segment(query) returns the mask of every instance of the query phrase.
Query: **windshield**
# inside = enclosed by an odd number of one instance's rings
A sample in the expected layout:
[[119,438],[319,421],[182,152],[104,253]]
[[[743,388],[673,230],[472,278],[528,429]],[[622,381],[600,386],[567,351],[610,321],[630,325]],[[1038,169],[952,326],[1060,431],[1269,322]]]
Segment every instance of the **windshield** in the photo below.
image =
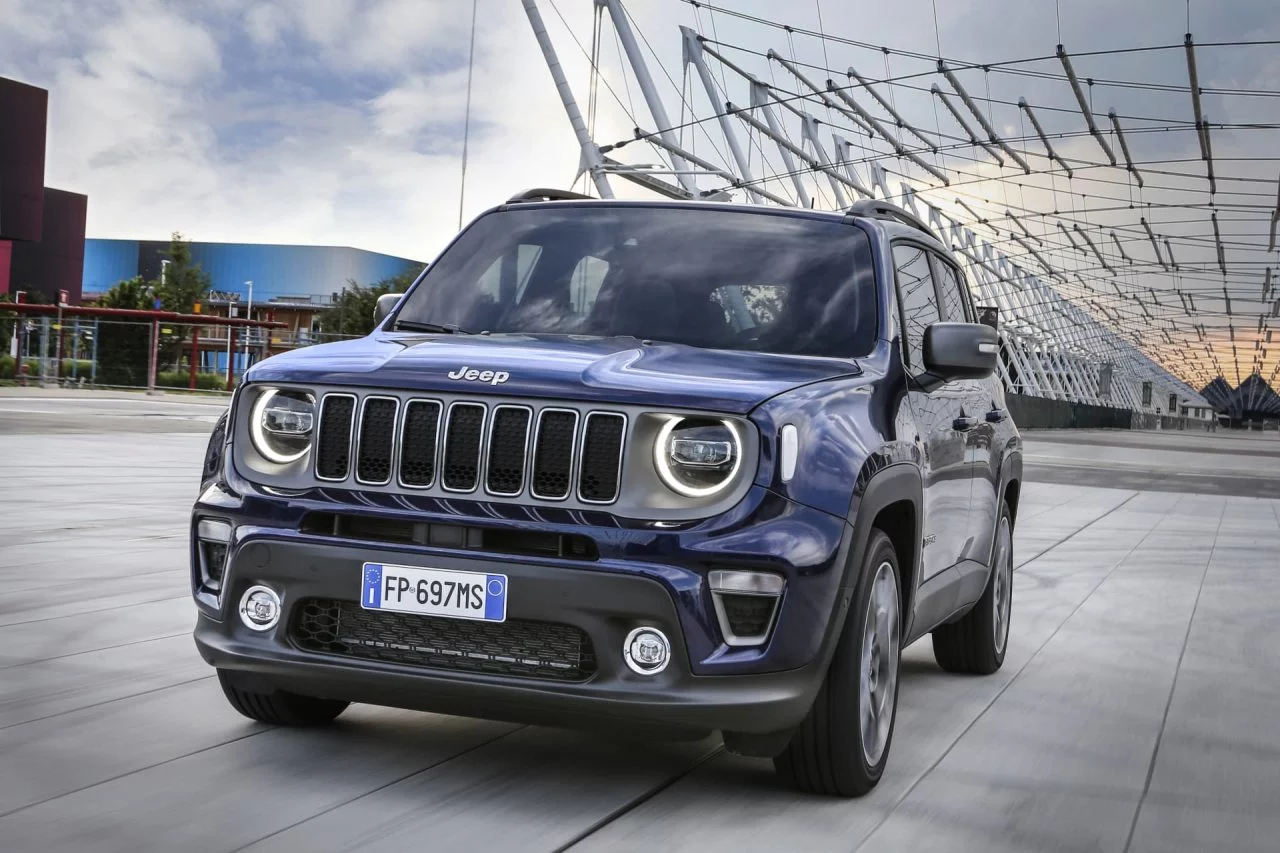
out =
[[505,210],[484,215],[459,237],[404,300],[395,322],[411,329],[416,323],[478,331],[635,337],[702,347],[838,357],[861,356],[871,351],[876,331],[876,300],[869,240],[861,230],[839,222],[745,211],[628,206],[569,206]]

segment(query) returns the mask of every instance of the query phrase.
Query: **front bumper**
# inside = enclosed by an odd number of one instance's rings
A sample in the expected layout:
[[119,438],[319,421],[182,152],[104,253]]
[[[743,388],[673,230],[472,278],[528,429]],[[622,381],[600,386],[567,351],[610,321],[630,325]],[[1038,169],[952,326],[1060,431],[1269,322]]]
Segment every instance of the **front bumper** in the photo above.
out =
[[[586,681],[568,682],[454,671],[305,651],[296,646],[289,633],[300,603],[309,599],[359,600],[361,562],[374,558],[390,563],[424,564],[420,555],[384,551],[375,555],[367,546],[318,545],[257,538],[242,541],[229,571],[226,601],[237,602],[245,589],[256,583],[268,584],[281,594],[284,613],[276,627],[266,634],[248,630],[235,616],[220,620],[201,612],[194,637],[205,661],[229,672],[242,688],[266,691],[278,688],[303,694],[421,710],[523,722],[581,727],[620,727],[697,735],[713,730],[769,733],[798,725],[807,712],[821,677],[821,664],[766,674],[709,677],[693,675],[674,602],[661,583],[645,578],[579,569],[519,566],[483,560],[435,557],[430,564],[439,568],[507,573],[509,580],[508,618],[577,625],[591,640],[597,669]],[[624,665],[621,652],[627,632],[644,625],[658,627],[672,639],[672,662],[661,674],[648,677],[635,674]]]
[[[804,718],[820,685],[850,594],[843,584],[851,531],[849,524],[758,487],[729,514],[682,530],[624,528],[598,517],[542,510],[537,514],[462,501],[442,502],[398,496],[373,503],[371,496],[333,490],[297,496],[239,495],[213,485],[196,502],[195,517],[219,517],[235,526],[220,598],[215,599],[193,578],[199,615],[194,638],[205,661],[230,673],[243,689],[284,689],[308,695],[464,715],[580,727],[619,725],[696,733],[714,730],[766,733],[792,728]],[[585,680],[567,681],[433,668],[302,649],[289,635],[301,603],[315,598],[358,603],[364,561],[508,575],[508,619],[572,625],[589,636],[597,667]],[[533,529],[590,536],[599,548],[598,559],[573,561],[317,536],[302,532],[304,516],[317,510],[468,524],[493,529]],[[730,648],[721,641],[706,584],[708,570],[743,567],[783,573],[787,586],[771,638],[759,648]],[[672,643],[672,662],[657,676],[640,676],[626,667],[621,654],[630,630],[647,625],[662,629]],[[242,625],[235,609],[246,588],[261,582],[280,593],[284,611],[276,628],[260,634]]]

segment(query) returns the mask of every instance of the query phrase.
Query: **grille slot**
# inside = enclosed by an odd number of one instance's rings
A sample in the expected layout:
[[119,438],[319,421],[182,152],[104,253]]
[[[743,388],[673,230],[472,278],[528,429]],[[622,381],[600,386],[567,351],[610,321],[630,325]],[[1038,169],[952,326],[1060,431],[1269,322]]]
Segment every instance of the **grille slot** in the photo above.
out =
[[494,411],[489,440],[486,482],[486,489],[493,494],[512,496],[520,494],[524,487],[526,459],[531,410],[521,406],[497,406]]
[[574,625],[511,619],[501,623],[453,619],[363,609],[355,602],[326,599],[306,599],[297,606],[289,633],[294,644],[305,651],[441,669],[566,682],[587,680],[597,669],[591,638]]
[[578,501],[587,504],[609,504],[618,499],[629,418],[621,412],[580,410],[566,405],[542,407],[521,402],[415,398],[383,391],[363,396],[336,391],[321,397],[314,453],[317,480],[375,487],[391,486],[443,496],[442,492],[461,494],[484,493],[501,498],[529,497],[539,501]]
[[625,416],[609,413],[593,412],[587,416],[585,425],[578,488],[580,500],[592,503],[609,503],[617,498],[623,441],[626,424]]
[[463,493],[474,491],[478,484],[482,443],[486,410],[485,405],[473,403],[455,403],[449,409],[445,443],[442,479],[444,489]]
[[396,420],[399,403],[398,399],[383,397],[367,397],[364,401],[361,415],[356,464],[356,479],[367,484],[383,484],[390,481]]
[[562,500],[570,496],[573,460],[578,414],[574,410],[548,409],[541,412],[538,425],[532,469],[532,493],[534,497],[551,500]]
[[438,401],[413,400],[407,404],[402,431],[400,458],[400,480],[403,485],[418,488],[429,487],[434,483],[436,475],[436,454],[441,405]]
[[316,473],[318,478],[326,480],[344,480],[349,473],[354,416],[356,401],[355,395],[341,394],[328,394],[322,400],[319,431],[317,436]]

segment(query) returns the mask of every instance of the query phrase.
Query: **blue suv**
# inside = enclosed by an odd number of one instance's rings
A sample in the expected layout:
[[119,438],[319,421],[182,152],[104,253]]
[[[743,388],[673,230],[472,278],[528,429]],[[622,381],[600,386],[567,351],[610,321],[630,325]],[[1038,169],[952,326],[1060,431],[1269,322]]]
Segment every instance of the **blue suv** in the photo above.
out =
[[538,189],[476,218],[404,294],[382,298],[377,329],[365,338],[295,350],[253,366],[211,439],[191,526],[192,584],[199,615],[194,640],[235,709],[256,721],[301,725],[327,723],[355,702],[557,726],[608,727],[660,737],[701,737],[718,730],[731,752],[772,759],[782,779],[803,790],[843,796],[866,794],[882,776],[893,735],[901,649],[929,633],[937,662],[949,672],[986,674],[1001,667],[1009,634],[1013,531],[1021,478],[1021,444],[993,372],[1000,350],[993,318],[980,322],[959,268],[927,226],[899,207],[865,201],[844,214],[711,203],[601,201]]

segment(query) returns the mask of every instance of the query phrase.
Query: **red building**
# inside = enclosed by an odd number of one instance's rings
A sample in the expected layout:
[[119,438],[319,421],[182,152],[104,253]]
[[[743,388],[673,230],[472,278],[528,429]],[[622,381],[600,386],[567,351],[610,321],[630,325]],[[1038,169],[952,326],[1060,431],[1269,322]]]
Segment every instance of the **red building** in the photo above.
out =
[[59,291],[66,291],[70,304],[79,304],[83,274],[87,196],[49,188],[44,185],[46,130],[48,106],[48,91],[0,77],[0,295],[24,291],[43,294],[43,301],[54,301]]

